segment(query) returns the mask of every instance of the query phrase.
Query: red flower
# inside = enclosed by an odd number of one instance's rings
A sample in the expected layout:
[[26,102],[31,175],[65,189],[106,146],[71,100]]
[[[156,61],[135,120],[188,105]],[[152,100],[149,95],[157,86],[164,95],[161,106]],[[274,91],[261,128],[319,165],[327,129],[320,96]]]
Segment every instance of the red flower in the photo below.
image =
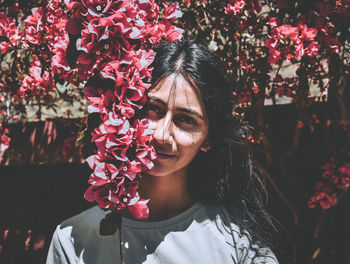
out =
[[304,127],[304,123],[303,122],[299,120],[297,123],[298,128],[303,128]]
[[[153,0],[137,1],[68,0],[66,3],[68,10],[74,11],[74,15],[68,21],[66,27],[68,32],[76,36],[76,49],[78,53],[77,64],[77,75],[86,79],[95,71],[95,76],[88,81],[83,91],[89,102],[88,110],[91,114],[95,112],[100,114],[101,124],[91,133],[92,141],[96,144],[97,150],[96,154],[86,159],[93,170],[89,180],[91,185],[84,195],[88,201],[95,201],[103,208],[110,208],[118,210],[132,206],[131,212],[136,218],[147,217],[148,213],[146,202],[141,200],[137,191],[138,186],[137,179],[141,176],[141,172],[153,167],[152,160],[156,158],[155,151],[150,144],[152,131],[147,128],[148,124],[146,120],[133,119],[136,111],[142,108],[147,99],[145,93],[150,86],[151,72],[150,66],[154,59],[154,52],[145,47],[163,40],[174,41],[181,39],[183,30],[174,26],[170,23],[182,15],[177,1],[169,6],[164,4],[164,18],[159,17],[159,7]],[[54,64],[58,66],[61,62],[58,57]],[[107,80],[113,83],[107,85]]]
[[149,210],[147,206],[147,204],[149,200],[146,200],[140,199],[137,203],[133,205],[128,207],[128,208],[130,212],[136,219],[140,219],[147,218],[149,215]]
[[4,129],[2,124],[0,122],[0,151],[5,151],[9,146],[11,139],[8,135],[9,134],[9,130],[8,129]]
[[313,208],[317,206],[318,203],[322,208],[322,209],[326,210],[335,205],[337,200],[336,198],[336,194],[335,193],[331,194],[329,194],[325,192],[317,192],[316,195],[313,196],[308,203],[308,207],[311,208]]
[[306,54],[310,57],[312,57],[318,54],[319,48],[320,50],[320,46],[316,41],[315,43],[314,41],[310,43],[306,48]]
[[305,25],[301,24],[299,27],[301,31],[301,40],[306,41],[313,41],[315,38],[317,34],[317,29],[315,28],[309,28]]
[[107,91],[102,90],[101,88],[97,88],[90,86],[85,86],[83,90],[85,97],[89,100],[90,104],[88,108],[89,113],[97,112],[102,113],[107,113],[109,108],[111,108],[116,99],[112,90],[108,89]]
[[225,8],[225,13],[226,15],[230,15],[235,16],[241,13],[243,10],[246,4],[247,3],[243,0],[230,0],[228,5]]
[[338,169],[338,171],[341,183],[337,186],[342,189],[349,187],[350,183],[350,163],[348,163]]
[[268,59],[268,63],[275,64],[279,63],[281,59],[281,52],[275,49],[271,49],[269,55]]
[[[300,42],[299,43],[294,45],[295,51],[295,58],[296,60],[300,60],[302,56],[303,56],[305,51],[304,48],[303,44],[304,43]],[[291,57],[293,57],[292,54]],[[292,59],[287,59],[290,60]]]
[[182,38],[183,30],[174,26],[169,23],[165,22],[165,23],[159,24],[155,24],[155,25],[151,24],[147,25],[145,29],[145,38],[152,44],[154,44],[160,41],[168,41],[173,42],[181,39]]
[[174,2],[169,6],[164,3],[163,2],[164,10],[164,17],[166,20],[173,21],[177,19],[178,18],[182,17],[182,13],[180,9],[179,3],[178,2]]
[[28,98],[37,96],[42,94],[42,93],[46,94],[50,91],[52,91],[55,87],[53,76],[47,71],[43,70],[40,62],[37,56],[33,55],[33,60],[29,69],[29,74],[23,79],[21,87],[18,90],[18,94],[23,97],[27,97]]
[[[317,28],[309,28],[303,24],[299,24],[299,27],[295,27],[285,24],[280,26],[276,26],[272,28],[272,35],[265,41],[265,45],[269,50],[269,55],[268,62],[274,64],[279,64],[284,60],[288,60],[293,62],[298,61],[306,54],[310,57],[315,56],[318,52],[320,45],[313,41],[317,34]],[[274,25],[276,25],[275,21],[270,22]],[[305,45],[307,46],[305,50]]]
[[266,23],[272,27],[277,27],[279,24],[279,19],[275,17],[270,17],[268,23]]
[[276,35],[280,36],[282,35],[291,39],[292,40],[297,42],[299,38],[299,29],[298,27],[294,27],[290,25],[286,24],[285,24],[283,25],[282,25],[273,29],[273,33],[274,31]]
[[0,15],[0,35],[8,38],[8,41],[4,41],[0,42],[0,54],[4,54],[10,50],[12,50],[14,46],[16,46],[18,41],[20,40],[20,33],[18,28],[16,24],[16,20],[15,19],[11,17],[7,17],[6,13],[1,12]]

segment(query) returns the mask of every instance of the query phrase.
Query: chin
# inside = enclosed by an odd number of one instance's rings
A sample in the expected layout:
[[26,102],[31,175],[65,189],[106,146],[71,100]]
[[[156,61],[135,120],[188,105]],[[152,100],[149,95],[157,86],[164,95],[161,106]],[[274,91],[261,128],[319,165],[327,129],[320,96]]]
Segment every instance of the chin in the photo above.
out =
[[170,169],[162,168],[161,167],[163,166],[157,166],[155,163],[155,165],[151,170],[147,171],[147,174],[152,176],[161,177],[166,176],[172,173],[168,170]]
[[149,175],[159,177],[163,177],[171,175],[179,175],[186,174],[187,170],[187,166],[182,166],[178,164],[164,164],[161,162],[156,162],[158,161],[154,162],[154,167],[150,170],[146,172]]

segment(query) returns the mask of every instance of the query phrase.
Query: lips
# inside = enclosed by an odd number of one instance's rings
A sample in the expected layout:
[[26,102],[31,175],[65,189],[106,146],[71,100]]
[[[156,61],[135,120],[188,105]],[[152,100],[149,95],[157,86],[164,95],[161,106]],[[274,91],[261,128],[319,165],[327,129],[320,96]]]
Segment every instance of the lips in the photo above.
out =
[[167,159],[174,158],[176,155],[169,153],[155,151],[157,152],[157,155],[158,159]]

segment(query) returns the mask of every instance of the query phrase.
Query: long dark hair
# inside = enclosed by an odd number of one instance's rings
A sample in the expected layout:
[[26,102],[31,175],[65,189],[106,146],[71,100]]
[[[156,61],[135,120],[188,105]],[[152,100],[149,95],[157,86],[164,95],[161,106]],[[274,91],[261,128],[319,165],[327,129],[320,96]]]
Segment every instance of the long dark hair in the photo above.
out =
[[[194,88],[200,90],[200,99],[204,106],[209,120],[209,130],[208,139],[211,146],[210,150],[205,153],[200,151],[191,163],[188,177],[190,193],[195,199],[209,203],[216,203],[224,205],[232,215],[233,220],[242,228],[250,233],[255,241],[273,247],[272,239],[276,230],[273,219],[266,210],[267,194],[264,183],[264,178],[254,163],[247,139],[247,132],[238,116],[234,115],[235,99],[233,95],[235,87],[229,78],[223,64],[218,57],[202,45],[183,41],[184,42],[163,43],[154,48],[156,52],[156,56],[152,65],[154,68],[152,74],[153,87],[163,79],[175,73],[181,74]],[[241,213],[237,219],[237,211]]]

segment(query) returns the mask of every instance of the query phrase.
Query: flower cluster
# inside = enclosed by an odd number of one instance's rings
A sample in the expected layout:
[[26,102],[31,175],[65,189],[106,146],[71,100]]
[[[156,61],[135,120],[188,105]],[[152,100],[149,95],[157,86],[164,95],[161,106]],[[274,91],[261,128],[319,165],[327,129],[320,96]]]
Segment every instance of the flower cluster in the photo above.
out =
[[258,0],[230,0],[226,7],[225,8],[225,14],[228,15],[232,16],[236,16],[242,13],[245,8],[249,9],[247,10],[256,14],[261,11],[262,7],[261,2]]
[[272,64],[278,64],[285,60],[293,62],[297,62],[305,55],[309,57],[313,57],[318,53],[320,46],[315,40],[317,33],[318,32],[316,28],[308,28],[305,24],[301,24],[296,27],[286,24],[279,26],[273,27],[276,24],[274,24],[276,20],[272,20],[269,24],[273,26],[271,35],[265,42],[266,47],[269,49],[269,53],[268,62]]
[[172,25],[173,21],[182,15],[177,1],[170,5],[163,4],[164,9],[162,19],[160,8],[153,0],[141,1],[135,0],[113,1],[100,1],[73,0],[66,1],[67,9],[73,14],[66,24],[66,28],[71,37],[71,41],[75,41],[76,50],[71,51],[77,54],[77,68],[79,76],[84,79],[89,79],[84,89],[84,95],[89,100],[88,112],[100,115],[100,124],[92,133],[92,141],[96,144],[97,152],[86,159],[93,172],[89,179],[90,186],[85,193],[85,198],[89,201],[96,201],[101,208],[117,210],[128,208],[135,218],[143,218],[148,216],[147,200],[141,199],[138,193],[138,184],[137,179],[141,177],[141,172],[153,168],[152,160],[156,158],[156,153],[150,143],[152,131],[148,129],[148,120],[136,118],[136,114],[142,107],[146,101],[146,91],[150,87],[151,73],[150,65],[153,61],[155,53],[148,46],[163,40],[172,41],[180,40],[182,34],[182,30]]
[[350,164],[349,162],[338,165],[334,157],[331,157],[329,162],[326,163],[322,168],[323,171],[322,176],[324,178],[324,182],[317,182],[315,186],[316,194],[310,198],[310,200],[308,203],[309,208],[314,208],[319,204],[323,210],[328,209],[333,206],[337,203],[337,193],[342,190],[349,188],[350,184]]
[[70,68],[66,59],[66,52],[69,41],[68,33],[65,30],[65,26],[67,22],[67,14],[64,12],[62,0],[54,0],[47,3],[47,7],[32,8],[32,15],[29,15],[25,20],[25,29],[24,48],[29,49],[40,50],[40,56],[42,60],[48,61],[48,67],[52,73],[54,73],[57,77],[65,80],[74,83],[74,71]]
[[4,128],[0,122],[0,151],[4,151],[9,147],[10,141],[11,140],[9,136],[9,130],[8,128]]
[[6,40],[2,39],[0,43],[0,54],[4,54],[13,49],[13,47],[18,44],[17,43],[20,38],[20,32],[16,24],[16,20],[15,19],[11,17],[7,17],[6,13],[2,12],[0,14],[0,34],[2,38],[6,37]]
[[336,22],[340,25],[347,27],[349,26],[348,18],[350,14],[350,6],[348,0],[342,0],[338,1],[321,1],[315,4],[315,8],[309,15],[309,19],[313,22],[320,33],[317,37],[317,41],[322,44],[322,47],[329,53],[339,53],[341,45],[337,35],[337,29],[333,22]]
[[[145,1],[81,1],[66,1],[67,9],[75,14],[68,21],[66,27],[67,31],[70,35],[78,37],[76,44],[78,54],[77,61],[77,65],[78,71],[82,79],[88,79],[92,74],[95,69],[104,72],[108,70],[114,71],[118,70],[116,61],[120,62],[120,67],[123,68],[129,65],[139,64],[142,68],[147,67],[147,58],[153,54],[148,54],[149,50],[141,48],[138,54],[135,53],[141,43],[146,47],[146,44],[153,44],[161,40],[175,41],[181,38],[182,34],[182,30],[173,26],[171,22],[181,16],[178,3],[176,2],[169,6],[164,4],[164,15],[163,19],[157,22],[160,14],[160,8],[153,0]],[[132,61],[134,56],[136,56],[137,62]]]
[[48,70],[43,70],[42,65],[40,61],[36,55],[33,55],[32,58],[33,60],[29,69],[29,74],[25,76],[23,80],[21,85],[18,90],[18,94],[22,97],[31,98],[44,94],[44,100],[47,104],[51,101],[51,97],[48,92],[54,90],[55,86],[54,80],[52,76]]
[[[15,18],[7,17],[5,13],[0,13],[0,34],[2,38],[0,45],[1,54],[6,54],[13,50],[16,52],[7,62],[9,64],[8,68],[12,68],[11,73],[13,79],[18,79],[19,85],[15,91],[11,91],[16,98],[20,97],[28,99],[37,98],[43,98],[45,102],[49,101],[50,96],[48,93],[55,88],[54,78],[59,79],[63,79],[71,83],[77,83],[74,76],[74,72],[69,66],[66,60],[66,51],[69,40],[65,27],[67,20],[67,15],[63,7],[62,0],[44,1],[45,7],[38,7],[31,10],[32,14],[28,16],[17,27]],[[23,63],[23,60],[31,61],[30,66],[26,68],[29,63]],[[21,71],[15,72],[15,68],[21,68]],[[23,72],[25,73],[22,80]]]

